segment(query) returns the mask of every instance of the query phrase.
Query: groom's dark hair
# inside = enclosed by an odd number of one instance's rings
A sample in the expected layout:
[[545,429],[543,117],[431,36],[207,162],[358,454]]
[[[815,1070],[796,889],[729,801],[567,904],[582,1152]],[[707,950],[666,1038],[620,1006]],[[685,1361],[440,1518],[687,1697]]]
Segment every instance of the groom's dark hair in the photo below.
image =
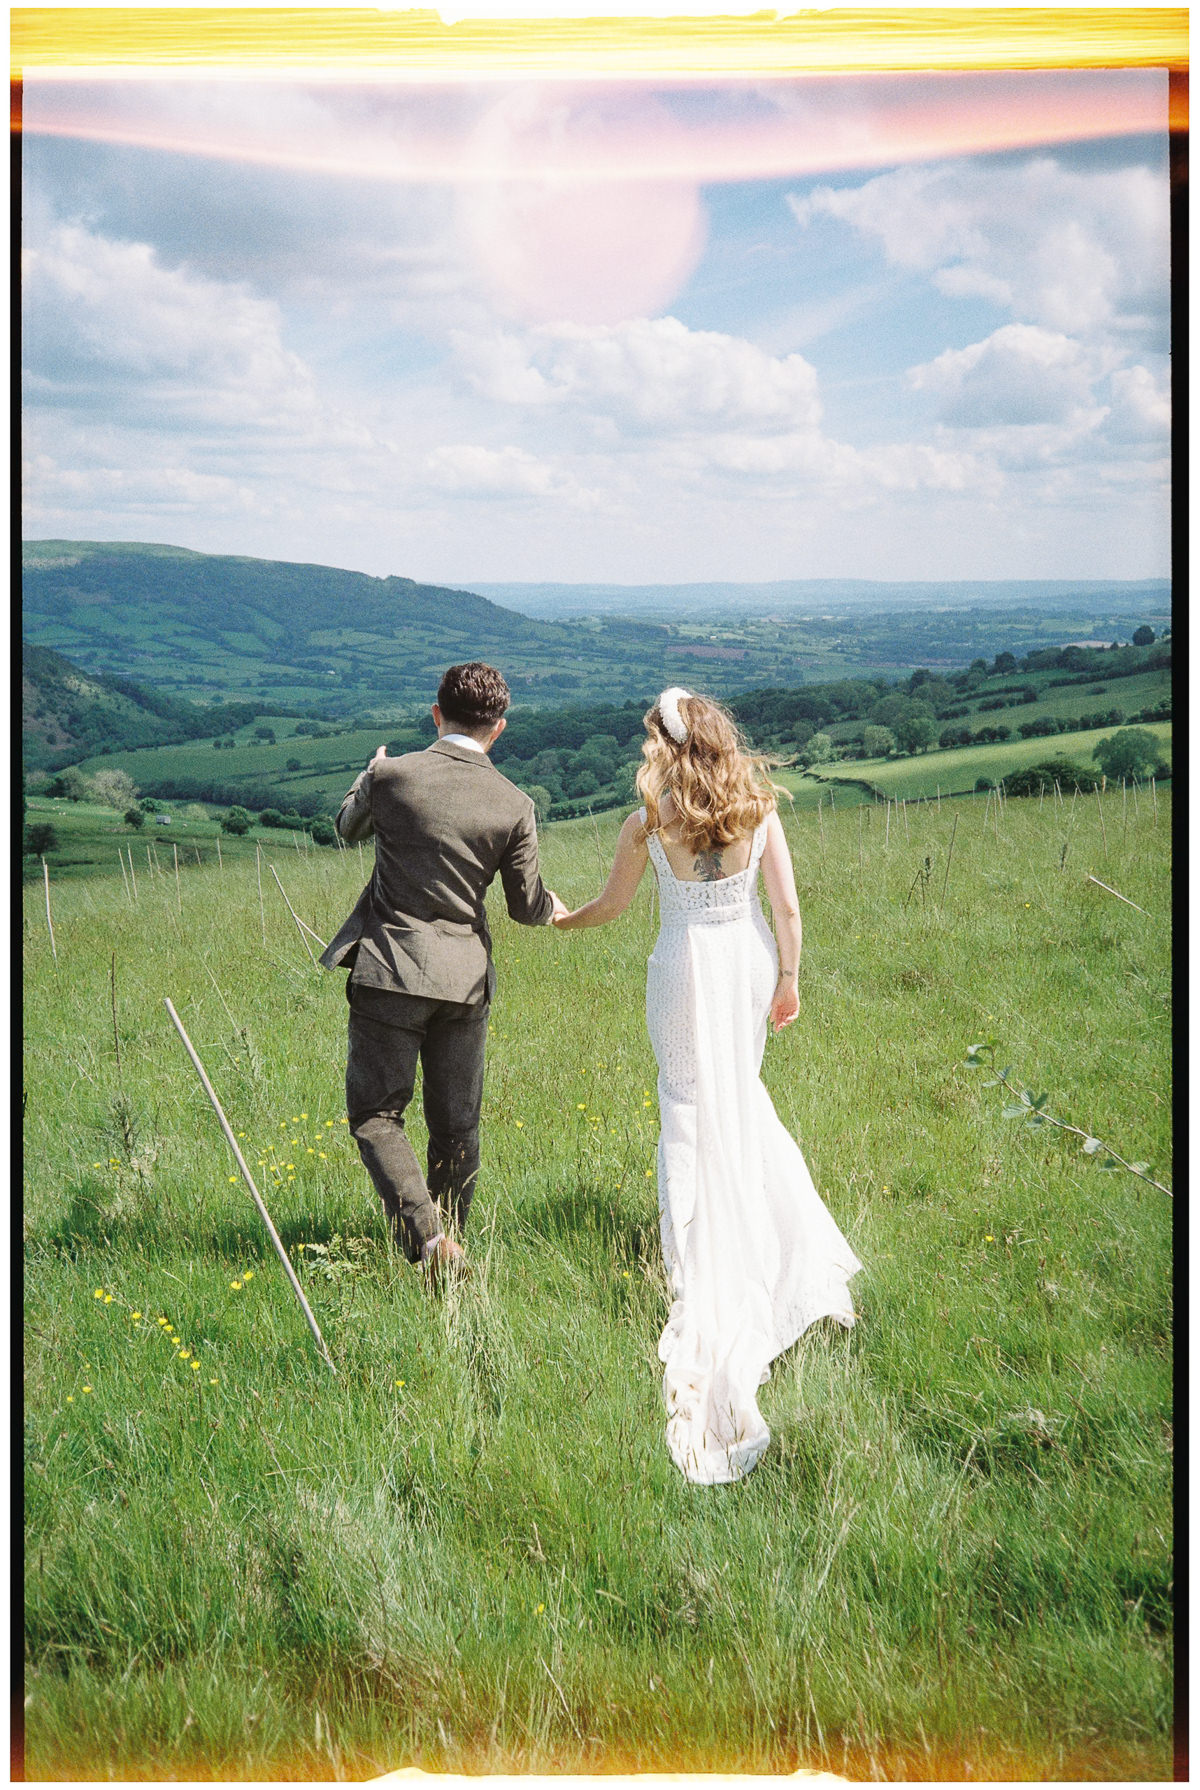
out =
[[474,661],[452,666],[444,672],[438,688],[437,702],[445,720],[471,732],[486,732],[503,716],[510,703],[510,690],[504,677],[497,669],[483,662]]

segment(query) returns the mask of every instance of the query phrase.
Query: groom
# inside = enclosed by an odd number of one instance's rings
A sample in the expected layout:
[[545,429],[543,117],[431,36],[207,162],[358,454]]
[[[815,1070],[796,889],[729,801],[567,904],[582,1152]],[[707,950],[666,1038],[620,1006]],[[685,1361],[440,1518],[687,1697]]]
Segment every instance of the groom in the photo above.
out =
[[[426,750],[390,759],[382,746],[346,796],[335,823],[344,840],[376,839],[375,870],[355,909],[320,958],[325,967],[348,967],[349,1037],[346,1085],[350,1129],[382,1201],[393,1235],[409,1260],[444,1268],[464,1253],[452,1233],[465,1227],[479,1165],[479,1125],[489,1008],[495,985],[484,893],[499,872],[510,917],[524,925],[543,925],[566,909],[540,879],[533,803],[492,766],[488,753],[505,726],[510,693],[501,672],[479,661],[450,667],[442,678],[432,712],[439,738]],[[427,1176],[423,1176],[402,1122],[413,1093],[418,1059],[423,1071],[423,1106],[428,1129]]]

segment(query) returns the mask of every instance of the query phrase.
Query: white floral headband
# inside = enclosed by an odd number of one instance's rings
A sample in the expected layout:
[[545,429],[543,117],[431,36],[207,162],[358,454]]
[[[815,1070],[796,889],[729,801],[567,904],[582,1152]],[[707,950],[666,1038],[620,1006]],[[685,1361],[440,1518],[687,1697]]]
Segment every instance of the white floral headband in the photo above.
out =
[[664,728],[676,744],[683,745],[688,740],[689,729],[680,712],[679,703],[681,699],[689,698],[692,693],[680,687],[671,687],[663,692],[659,697],[656,705]]

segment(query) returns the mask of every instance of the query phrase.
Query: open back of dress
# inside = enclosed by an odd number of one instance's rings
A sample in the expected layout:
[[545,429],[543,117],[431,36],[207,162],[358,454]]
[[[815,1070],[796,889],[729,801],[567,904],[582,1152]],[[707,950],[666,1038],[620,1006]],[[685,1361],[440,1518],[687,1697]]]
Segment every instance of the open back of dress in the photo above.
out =
[[756,1401],[772,1360],[814,1322],[829,1315],[848,1327],[855,1321],[847,1281],[861,1266],[817,1193],[799,1148],[779,1120],[760,1076],[769,1010],[779,971],[775,942],[758,900],[757,882],[767,822],[755,831],[748,868],[722,880],[694,882],[677,879],[655,834],[647,841],[659,884],[661,930],[648,966],[647,1021],[657,1061],[661,1125],[658,1173],[662,1250],[674,1300],[660,1342],[670,1453],[689,1481],[712,1484],[738,1480],[753,1468],[770,1438]]

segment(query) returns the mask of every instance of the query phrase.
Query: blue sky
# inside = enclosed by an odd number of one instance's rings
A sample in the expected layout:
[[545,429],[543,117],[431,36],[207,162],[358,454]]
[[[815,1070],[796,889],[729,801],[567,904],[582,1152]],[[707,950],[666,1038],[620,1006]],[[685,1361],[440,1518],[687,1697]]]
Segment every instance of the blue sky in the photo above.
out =
[[1151,577],[1169,570],[1169,267],[1165,73],[863,77],[681,86],[291,84],[233,80],[29,81],[24,98],[25,536],[163,541],[207,551],[307,560],[438,582]]

